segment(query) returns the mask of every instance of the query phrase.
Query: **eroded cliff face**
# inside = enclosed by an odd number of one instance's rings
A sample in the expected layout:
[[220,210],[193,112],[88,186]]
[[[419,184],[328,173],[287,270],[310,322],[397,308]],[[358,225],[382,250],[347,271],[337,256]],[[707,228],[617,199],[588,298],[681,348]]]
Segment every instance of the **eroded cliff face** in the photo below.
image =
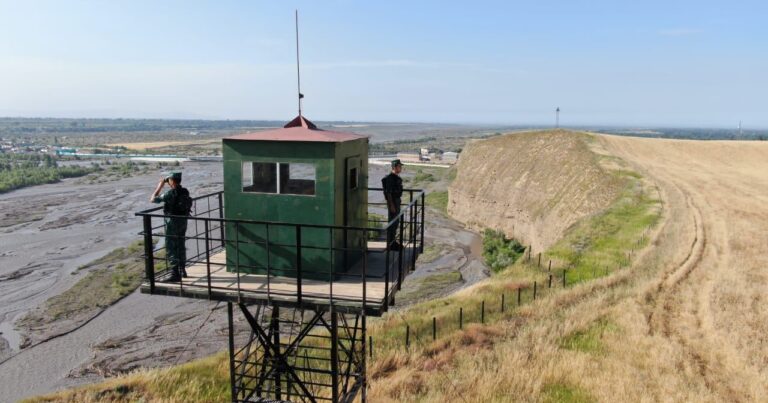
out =
[[449,188],[448,213],[477,231],[486,228],[500,229],[527,245],[532,245],[534,253],[545,250],[560,238],[568,228],[582,218],[603,211],[620,195],[624,182],[602,165],[600,155],[591,148],[592,139],[589,134],[562,130],[552,130],[509,134],[485,140],[468,143],[461,155],[456,179]]

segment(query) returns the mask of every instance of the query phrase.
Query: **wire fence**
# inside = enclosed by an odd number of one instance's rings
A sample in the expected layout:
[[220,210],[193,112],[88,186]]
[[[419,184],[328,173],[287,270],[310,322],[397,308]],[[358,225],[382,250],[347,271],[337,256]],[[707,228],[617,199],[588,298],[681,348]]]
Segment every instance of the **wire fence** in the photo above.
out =
[[612,267],[605,265],[572,265],[550,258],[542,253],[534,253],[531,247],[527,247],[521,259],[526,267],[534,270],[539,279],[525,282],[517,282],[510,280],[509,285],[501,286],[499,291],[486,291],[483,296],[469,302],[451,304],[453,309],[439,309],[440,313],[419,319],[417,324],[406,319],[402,312],[396,312],[402,323],[395,329],[386,329],[387,336],[381,341],[369,336],[369,357],[374,358],[374,344],[381,350],[410,349],[415,342],[423,347],[445,335],[461,330],[471,323],[484,325],[515,317],[517,308],[547,297],[557,291],[606,276],[618,270],[629,268],[643,246],[647,244],[653,225],[648,225],[636,240],[631,243],[631,248],[618,259],[618,264]]

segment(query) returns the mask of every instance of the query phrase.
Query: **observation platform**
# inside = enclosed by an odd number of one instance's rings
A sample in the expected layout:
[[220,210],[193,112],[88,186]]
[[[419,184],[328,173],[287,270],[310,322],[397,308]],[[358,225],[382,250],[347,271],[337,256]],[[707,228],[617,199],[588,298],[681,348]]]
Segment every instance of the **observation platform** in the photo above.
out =
[[[242,303],[327,310],[331,307],[339,313],[363,313],[372,316],[380,316],[394,303],[396,294],[408,273],[415,269],[416,259],[423,249],[424,230],[425,194],[421,190],[407,189],[404,193],[404,205],[399,216],[390,222],[381,219],[384,203],[369,203],[369,226],[364,228],[310,225],[223,219],[224,200],[221,192],[194,198],[193,214],[187,218],[187,231],[184,238],[187,252],[186,272],[188,276],[179,282],[169,282],[170,275],[165,248],[164,220],[168,217],[158,208],[135,213],[144,219],[145,278],[141,286],[141,293]],[[340,247],[331,243],[319,249],[334,253],[352,252],[361,254],[362,258],[346,270],[334,272],[334,267],[298,267],[291,275],[253,274],[227,266],[227,245],[239,246],[250,242],[227,239],[225,227],[234,224],[256,230],[291,226],[298,235],[303,231],[325,229],[342,237],[351,231],[365,231],[367,241],[360,247]],[[271,245],[268,240],[251,242],[271,247],[291,248],[298,253],[302,250],[318,250],[318,245],[303,245],[299,235],[296,243],[289,245]],[[386,249],[386,236],[389,231],[394,232],[396,240],[403,246],[398,250]],[[306,277],[306,272],[329,273],[327,281]],[[381,189],[368,189],[380,193]]]

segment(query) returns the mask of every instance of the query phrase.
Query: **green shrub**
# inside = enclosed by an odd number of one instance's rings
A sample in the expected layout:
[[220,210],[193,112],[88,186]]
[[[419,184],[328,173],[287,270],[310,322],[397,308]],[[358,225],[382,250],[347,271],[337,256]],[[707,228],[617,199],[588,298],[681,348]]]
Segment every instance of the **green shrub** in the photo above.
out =
[[526,248],[515,239],[508,239],[502,231],[498,230],[486,229],[483,233],[483,256],[487,264],[493,271],[498,272],[515,263],[518,258],[524,254]]
[[426,173],[419,169],[413,179],[413,183],[416,184],[424,182],[434,182],[437,180],[432,173]]

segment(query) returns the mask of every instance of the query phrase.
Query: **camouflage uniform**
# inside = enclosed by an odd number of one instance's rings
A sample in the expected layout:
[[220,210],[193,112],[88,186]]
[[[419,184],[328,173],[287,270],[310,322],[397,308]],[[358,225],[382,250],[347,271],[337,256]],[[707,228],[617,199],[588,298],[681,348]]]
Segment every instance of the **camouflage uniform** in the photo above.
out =
[[[401,199],[403,190],[402,179],[399,175],[392,172],[382,179],[382,185],[385,198],[394,205],[394,212],[387,206],[388,216],[388,222],[390,222],[400,214],[401,204]],[[399,220],[388,229],[387,240],[387,245],[392,245],[397,243],[397,235],[399,228]]]
[[[187,227],[187,218],[164,217],[166,254],[169,267],[174,275],[181,275],[186,276],[185,266],[186,258],[185,236]],[[153,199],[153,203],[164,203],[163,211],[166,216],[174,214],[172,209],[177,203],[179,189],[171,189]]]

